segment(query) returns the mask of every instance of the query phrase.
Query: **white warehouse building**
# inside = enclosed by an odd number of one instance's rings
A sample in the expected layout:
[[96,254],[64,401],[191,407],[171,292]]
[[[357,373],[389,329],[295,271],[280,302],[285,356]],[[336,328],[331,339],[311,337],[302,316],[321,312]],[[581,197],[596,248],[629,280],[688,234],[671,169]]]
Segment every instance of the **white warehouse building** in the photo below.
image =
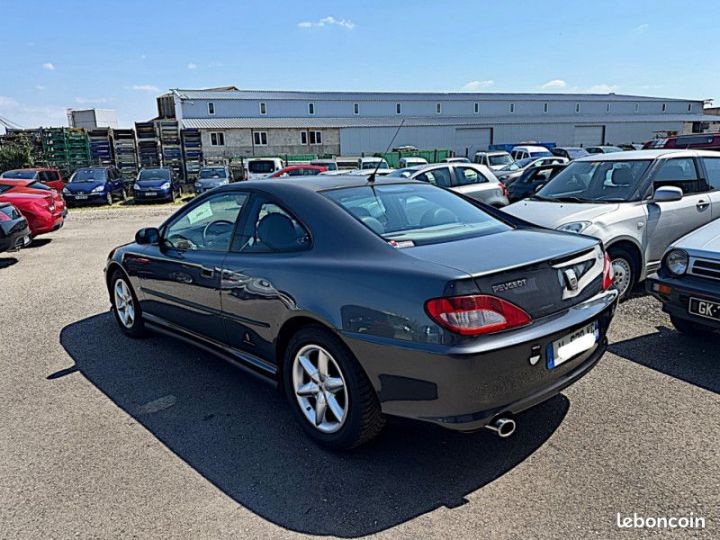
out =
[[205,157],[237,157],[257,155],[310,154],[356,155],[385,151],[402,119],[404,123],[392,147],[413,146],[422,149],[449,149],[460,155],[470,156],[492,144],[508,144],[531,141],[578,146],[645,142],[659,135],[691,132],[710,118],[703,113],[703,101],[699,100],[607,94],[452,93],[343,92],[247,91],[227,87],[207,90],[173,90],[157,99],[160,117],[177,117],[182,128],[200,129]]

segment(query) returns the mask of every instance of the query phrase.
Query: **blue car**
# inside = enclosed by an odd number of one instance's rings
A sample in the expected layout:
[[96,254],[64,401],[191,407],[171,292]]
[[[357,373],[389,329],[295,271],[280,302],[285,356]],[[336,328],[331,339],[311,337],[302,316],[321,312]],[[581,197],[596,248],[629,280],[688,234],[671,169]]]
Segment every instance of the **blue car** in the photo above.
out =
[[115,200],[126,200],[127,194],[123,180],[118,170],[114,166],[104,167],[91,167],[78,169],[72,175],[62,191],[64,198],[69,206],[89,203],[112,205]]
[[140,170],[136,181],[133,187],[134,198],[136,202],[149,201],[174,201],[180,194],[180,186],[171,169],[167,168],[159,168],[145,169]]

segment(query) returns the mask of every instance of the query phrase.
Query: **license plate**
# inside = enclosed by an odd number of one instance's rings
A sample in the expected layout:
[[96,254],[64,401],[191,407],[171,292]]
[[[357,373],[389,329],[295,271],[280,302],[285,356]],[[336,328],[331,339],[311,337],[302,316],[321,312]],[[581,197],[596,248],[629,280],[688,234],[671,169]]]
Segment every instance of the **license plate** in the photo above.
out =
[[32,239],[30,235],[27,235],[23,238],[22,243],[23,241],[23,246],[29,246],[32,241]]
[[88,198],[88,196],[84,194],[78,194],[74,197],[78,200],[84,200]]
[[584,352],[593,348],[599,339],[599,327],[596,321],[560,339],[553,342],[547,346],[547,368],[552,369],[560,365],[574,357]]
[[143,194],[143,195],[147,197],[153,197],[157,196],[157,193],[153,192],[147,192]]
[[696,298],[690,298],[688,313],[698,316],[715,320],[720,320],[720,303],[703,300]]

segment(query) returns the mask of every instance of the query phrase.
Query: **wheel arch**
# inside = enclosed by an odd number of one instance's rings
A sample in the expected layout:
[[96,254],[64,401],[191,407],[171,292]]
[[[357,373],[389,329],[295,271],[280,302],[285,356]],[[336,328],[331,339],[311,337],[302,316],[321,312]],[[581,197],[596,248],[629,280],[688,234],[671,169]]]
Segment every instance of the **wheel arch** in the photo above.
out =
[[646,273],[644,259],[642,249],[640,245],[635,240],[628,237],[623,237],[615,239],[604,247],[609,252],[615,249],[620,248],[625,250],[633,256],[633,261],[636,267],[637,273],[637,282],[643,281]]
[[130,285],[130,278],[127,272],[119,262],[115,261],[111,261],[107,266],[105,277],[105,282],[109,297],[112,295],[111,284],[111,280],[116,271],[122,272],[125,276]]

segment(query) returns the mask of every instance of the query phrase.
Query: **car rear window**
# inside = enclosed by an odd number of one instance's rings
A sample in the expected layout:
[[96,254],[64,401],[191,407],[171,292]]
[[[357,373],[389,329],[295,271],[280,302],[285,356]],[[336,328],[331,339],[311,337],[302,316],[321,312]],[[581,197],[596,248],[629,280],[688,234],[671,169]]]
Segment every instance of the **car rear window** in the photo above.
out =
[[21,216],[19,212],[12,206],[2,206],[4,207],[0,207],[0,213],[2,213],[10,219],[12,220],[19,219]]
[[170,180],[170,171],[166,169],[142,169],[139,175],[138,180],[142,181],[159,180]]
[[248,162],[248,170],[252,173],[261,174],[266,173],[270,173],[275,171],[275,162],[271,160],[256,160]]
[[8,171],[2,173],[1,178],[12,179],[34,179],[37,173],[38,172],[34,171],[12,170]]
[[323,195],[335,202],[370,229],[390,243],[399,247],[407,247],[489,235],[510,230],[510,226],[489,214],[465,199],[443,189],[430,185],[406,184],[364,186],[323,191]]

